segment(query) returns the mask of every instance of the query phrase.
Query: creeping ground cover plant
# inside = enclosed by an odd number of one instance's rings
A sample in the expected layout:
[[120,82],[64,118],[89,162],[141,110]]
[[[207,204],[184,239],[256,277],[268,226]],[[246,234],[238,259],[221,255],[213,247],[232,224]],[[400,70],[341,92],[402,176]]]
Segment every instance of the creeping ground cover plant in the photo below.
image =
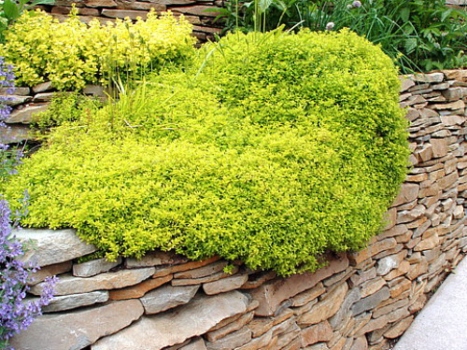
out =
[[272,269],[284,276],[303,271],[313,271],[323,264],[324,253],[359,249],[385,225],[383,215],[396,195],[406,173],[408,153],[406,122],[398,103],[399,82],[393,62],[377,47],[350,31],[316,33],[305,30],[295,34],[278,30],[268,33],[230,34],[216,43],[207,44],[199,50],[191,65],[181,70],[162,71],[146,79],[137,89],[120,94],[120,100],[95,111],[84,111],[76,119],[65,122],[51,131],[46,144],[19,167],[19,173],[0,186],[11,203],[16,203],[25,189],[30,195],[28,215],[21,222],[30,227],[75,228],[82,239],[97,246],[107,258],[114,259],[119,255],[140,257],[152,249],[174,250],[194,260],[217,255],[229,260],[241,260],[252,269]]
[[125,79],[127,75],[133,76],[141,76],[147,71],[160,69],[166,64],[182,63],[193,54],[195,38],[191,36],[192,26],[183,16],[176,18],[170,11],[159,16],[153,11],[148,12],[146,21],[140,18],[134,23],[129,18],[101,24],[96,18],[87,25],[80,20],[74,8],[67,19],[63,23],[41,10],[26,12],[5,32],[5,43],[0,46],[0,55],[4,55],[7,62],[14,65],[18,85],[32,86],[49,80],[57,90],[80,90],[87,84],[107,84],[115,77]]

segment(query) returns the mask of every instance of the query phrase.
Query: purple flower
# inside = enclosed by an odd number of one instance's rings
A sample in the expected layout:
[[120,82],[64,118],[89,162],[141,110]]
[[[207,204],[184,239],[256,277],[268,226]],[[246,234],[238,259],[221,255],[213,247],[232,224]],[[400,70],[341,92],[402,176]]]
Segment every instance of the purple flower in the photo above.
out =
[[25,266],[23,262],[16,259],[24,254],[22,246],[12,235],[11,213],[8,204],[5,200],[0,200],[0,310],[0,347],[4,348],[8,346],[8,340],[16,334],[25,329],[30,325],[35,317],[41,314],[41,307],[48,304],[53,296],[53,288],[56,282],[56,277],[50,277],[45,280],[44,290],[39,300],[27,302],[23,301],[26,297],[29,287],[27,284],[29,273],[38,267],[33,268]]
[[362,3],[360,1],[356,0],[357,1],[353,1],[352,6],[352,7],[356,8],[360,8],[362,5]]

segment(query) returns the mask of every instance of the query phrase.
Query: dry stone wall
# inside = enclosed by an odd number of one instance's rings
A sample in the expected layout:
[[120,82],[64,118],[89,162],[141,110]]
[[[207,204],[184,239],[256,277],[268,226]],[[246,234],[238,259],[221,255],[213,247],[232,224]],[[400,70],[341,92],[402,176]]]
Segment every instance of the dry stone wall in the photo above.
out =
[[22,240],[35,242],[24,260],[37,262],[43,268],[30,280],[32,299],[41,293],[43,279],[49,275],[59,275],[55,298],[30,328],[13,339],[12,343],[17,349],[46,350],[81,349],[101,350],[154,349],[189,350],[254,349],[365,350],[388,349],[393,341],[405,331],[444,277],[454,269],[467,251],[467,233],[465,216],[467,187],[466,125],[467,69],[403,77],[399,103],[406,108],[409,127],[412,165],[398,196],[387,213],[387,225],[384,231],[370,241],[368,247],[362,251],[328,256],[329,265],[315,272],[280,279],[272,272],[251,271],[236,261],[233,270],[228,274],[223,271],[229,263],[216,257],[195,263],[170,252],[153,251],[140,260],[122,259],[111,263],[100,259],[78,264],[77,258],[91,253],[96,249],[76,238],[73,230],[23,230],[16,233]]
[[95,17],[102,23],[119,19],[129,18],[135,21],[138,17],[145,19],[148,11],[152,9],[159,13],[166,11],[171,11],[176,15],[183,14],[188,21],[193,24],[193,33],[199,40],[204,42],[209,39],[213,39],[214,35],[222,32],[222,23],[215,20],[216,16],[220,13],[216,10],[223,6],[224,0],[153,0],[149,1],[145,0],[55,0],[55,6],[41,6],[41,8],[60,19],[65,19],[74,3],[78,11],[78,16],[82,21],[87,23]]

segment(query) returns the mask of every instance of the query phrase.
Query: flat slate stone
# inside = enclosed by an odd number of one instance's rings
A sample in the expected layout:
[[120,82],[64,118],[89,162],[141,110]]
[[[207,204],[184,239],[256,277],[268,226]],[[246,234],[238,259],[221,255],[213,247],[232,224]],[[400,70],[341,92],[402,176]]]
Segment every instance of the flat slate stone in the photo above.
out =
[[187,304],[194,296],[199,289],[199,285],[193,286],[186,286],[174,287],[169,285],[157,289],[153,291],[148,293],[140,299],[142,303],[145,310],[145,314],[155,314],[175,307],[180,305]]
[[253,298],[259,301],[260,305],[255,311],[256,315],[261,316],[270,316],[274,314],[284,300],[286,300],[304,291],[312,288],[321,281],[333,275],[345,270],[349,265],[349,260],[346,255],[340,255],[339,257],[331,261],[329,265],[312,273],[306,273],[294,275],[285,280],[283,279],[274,280],[266,283],[251,292]]
[[36,272],[29,275],[27,281],[28,285],[34,285],[44,281],[48,277],[61,274],[68,272],[72,270],[72,261],[66,261],[61,263],[45,266]]
[[[38,317],[27,330],[23,331],[18,335],[12,338],[11,344],[15,349],[28,350],[58,350],[71,349],[75,350],[82,349],[104,336],[115,333],[131,324],[134,321],[140,318],[143,313],[143,308],[139,300],[126,300],[112,303],[99,307],[63,314],[51,314]],[[135,349],[131,346],[125,349]]]
[[[151,276],[154,272],[154,268],[143,268],[145,269],[125,270],[100,274],[96,276],[85,278],[71,276],[69,275],[61,276],[55,285],[54,290],[54,295],[66,295],[89,292],[97,290],[105,290],[118,289],[137,284]],[[30,291],[32,294],[39,295],[43,292],[44,283],[40,283],[32,287]]]
[[27,106],[21,109],[18,109],[12,112],[9,117],[4,122],[8,124],[17,123],[30,124],[33,120],[34,114],[47,111],[48,104],[40,104]]
[[74,230],[70,229],[62,230],[36,229],[22,229],[20,230],[13,230],[13,235],[17,237],[21,242],[26,243],[26,247],[34,247],[27,251],[21,259],[25,263],[32,263],[41,266],[45,266],[59,263],[71,260],[94,252],[98,249],[94,246],[86,243],[77,237]]
[[84,263],[78,264],[73,264],[73,275],[77,277],[90,277],[104,272],[108,272],[111,269],[117,266],[122,262],[122,258],[118,258],[116,262],[110,262],[103,258],[99,259],[95,259]]
[[182,343],[187,339],[206,333],[210,329],[224,319],[239,314],[244,313],[247,309],[249,301],[247,296],[237,291],[227,293],[210,297],[202,296],[197,296],[192,302],[181,308],[158,315],[149,317],[145,316],[138,322],[116,334],[101,339],[91,346],[91,350],[148,350],[159,349],[176,344]]
[[46,313],[57,312],[61,311],[74,309],[80,307],[92,305],[98,303],[103,303],[109,300],[109,295],[108,291],[95,291],[88,293],[83,293],[70,295],[53,297],[50,303],[46,306],[42,307],[42,311]]
[[239,289],[248,279],[248,275],[244,274],[239,274],[216,281],[208,283],[203,284],[203,289],[206,294],[211,295],[217,294],[233,290]]

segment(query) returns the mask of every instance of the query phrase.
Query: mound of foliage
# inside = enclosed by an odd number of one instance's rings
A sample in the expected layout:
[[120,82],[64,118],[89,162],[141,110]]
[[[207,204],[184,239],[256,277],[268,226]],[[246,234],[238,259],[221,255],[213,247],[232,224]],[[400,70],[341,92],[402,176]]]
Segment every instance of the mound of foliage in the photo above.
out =
[[4,33],[5,43],[0,46],[0,56],[4,56],[6,61],[14,66],[18,86],[32,86],[45,81],[50,81],[57,90],[79,90],[87,84],[108,84],[112,79],[139,76],[147,70],[157,70],[169,63],[180,63],[193,55],[195,39],[191,36],[192,26],[183,16],[176,18],[169,12],[164,13],[159,19],[154,11],[149,12],[146,20],[139,19],[134,23],[129,19],[107,22],[104,26],[95,18],[87,25],[79,20],[74,9],[66,21],[60,22],[44,12],[39,10],[32,12],[26,12]]
[[360,249],[384,224],[382,215],[395,196],[405,176],[408,155],[406,124],[398,104],[399,83],[393,62],[378,48],[349,31],[337,33],[313,33],[308,31],[292,34],[277,31],[270,33],[233,34],[202,48],[193,66],[184,72],[165,72],[152,77],[137,89],[122,94],[119,101],[92,112],[88,106],[77,120],[59,126],[51,133],[47,144],[19,167],[19,172],[3,188],[11,203],[16,203],[26,188],[30,197],[28,216],[21,223],[26,226],[59,228],[72,226],[84,240],[95,245],[112,260],[119,255],[139,257],[155,248],[172,249],[194,260],[216,255],[230,260],[241,259],[251,268],[273,269],[281,275],[316,269],[322,263],[320,257],[324,252]]

